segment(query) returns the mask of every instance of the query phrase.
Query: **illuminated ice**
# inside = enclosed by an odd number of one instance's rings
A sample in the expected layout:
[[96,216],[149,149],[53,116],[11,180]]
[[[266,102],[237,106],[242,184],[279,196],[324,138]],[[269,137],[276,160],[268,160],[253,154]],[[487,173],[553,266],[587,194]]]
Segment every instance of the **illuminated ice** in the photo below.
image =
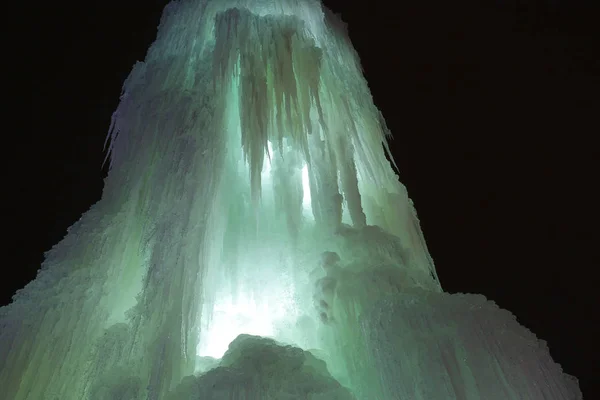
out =
[[180,0],[166,6],[156,39],[143,62],[137,62],[127,79],[108,134],[110,168],[102,198],[70,228],[66,237],[48,252],[37,278],[16,294],[12,305],[0,309],[0,386],[2,395],[13,400],[299,399],[420,400],[532,399],[561,400],[582,398],[576,382],[553,363],[546,346],[508,314],[480,296],[443,293],[411,201],[386,156],[388,130],[376,107],[343,24],[315,0]]

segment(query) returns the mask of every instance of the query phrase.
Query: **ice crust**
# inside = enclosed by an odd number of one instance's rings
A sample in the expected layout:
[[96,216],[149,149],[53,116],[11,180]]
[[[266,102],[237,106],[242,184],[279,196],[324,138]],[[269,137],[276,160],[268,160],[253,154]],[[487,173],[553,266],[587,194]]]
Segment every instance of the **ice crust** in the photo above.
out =
[[278,344],[274,340],[248,335],[240,335],[230,345],[228,350],[222,358],[218,366],[197,377],[193,376],[184,378],[170,396],[171,400],[190,399],[217,400],[243,399],[252,400],[282,399],[337,400],[356,400],[349,390],[341,386],[328,372],[325,363],[308,352],[296,347]]
[[408,292],[380,300],[361,319],[360,324],[362,339],[366,344],[365,352],[370,355],[371,369],[378,371],[377,383],[369,386],[365,398],[398,399],[480,399],[493,400],[516,399],[581,399],[582,395],[575,378],[562,372],[561,367],[552,360],[545,342],[517,322],[515,317],[481,295],[422,292],[418,290],[413,293]]
[[0,394],[11,400],[318,399],[390,400],[395,399],[487,399],[580,400],[579,386],[552,361],[546,347],[508,314],[479,296],[443,293],[413,205],[386,156],[389,133],[374,103],[343,23],[314,0],[183,0],[170,3],[163,13],[157,36],[144,61],[133,66],[112,119],[107,141],[110,169],[101,199],[70,228],[65,238],[48,252],[36,279],[15,294],[12,305],[0,308]]

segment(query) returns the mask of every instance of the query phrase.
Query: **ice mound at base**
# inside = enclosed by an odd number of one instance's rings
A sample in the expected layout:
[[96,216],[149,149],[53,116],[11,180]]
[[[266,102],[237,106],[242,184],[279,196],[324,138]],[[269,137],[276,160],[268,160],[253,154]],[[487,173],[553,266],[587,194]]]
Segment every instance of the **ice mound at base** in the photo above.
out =
[[380,382],[385,382],[381,399],[418,399],[439,400],[462,399],[468,400],[549,399],[580,400],[582,396],[576,378],[564,373],[559,365],[553,361],[545,341],[538,339],[531,331],[519,324],[514,315],[498,306],[481,295],[436,293],[424,292],[414,294],[408,293],[383,299],[368,313],[364,314],[360,326],[373,364],[381,374],[378,378]]
[[341,386],[328,372],[324,361],[319,360],[309,352],[293,346],[282,345],[271,339],[243,334],[237,337],[230,345],[217,367],[199,376],[187,376],[168,397],[169,400],[229,400],[233,399],[256,400],[356,400],[349,390]]
[[411,283],[400,269],[383,264],[372,265],[344,263],[336,253],[330,252],[323,255],[322,267],[325,277],[317,280],[315,287],[315,305],[321,316],[328,348],[333,349],[332,360],[326,360],[333,375],[360,399],[371,400],[505,400],[510,399],[533,400],[582,400],[582,395],[576,378],[564,373],[559,365],[553,361],[546,343],[520,324],[515,316],[481,295],[467,294],[452,294],[425,290]]

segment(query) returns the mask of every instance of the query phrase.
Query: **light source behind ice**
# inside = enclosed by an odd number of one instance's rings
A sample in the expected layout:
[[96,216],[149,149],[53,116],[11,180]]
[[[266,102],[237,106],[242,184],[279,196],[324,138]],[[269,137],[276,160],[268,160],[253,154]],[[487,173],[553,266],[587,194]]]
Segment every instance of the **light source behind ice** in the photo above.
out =
[[305,164],[302,168],[302,176],[303,198],[303,209],[306,211],[310,211],[311,201],[309,175],[308,165]]
[[270,283],[265,282],[262,293],[247,292],[242,288],[235,296],[227,295],[218,296],[212,310],[212,314],[206,321],[200,332],[198,351],[198,355],[216,358],[221,358],[232,341],[240,334],[246,334],[272,338],[276,337],[277,327],[287,323],[294,323],[299,314],[299,308],[290,292],[291,288],[287,288],[276,281]]

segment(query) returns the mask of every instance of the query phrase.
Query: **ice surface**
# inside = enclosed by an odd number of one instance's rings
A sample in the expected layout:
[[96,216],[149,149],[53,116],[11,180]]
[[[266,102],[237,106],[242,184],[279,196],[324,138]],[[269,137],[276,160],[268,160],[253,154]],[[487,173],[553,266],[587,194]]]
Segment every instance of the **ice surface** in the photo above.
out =
[[[421,399],[425,400],[468,399],[582,399],[576,379],[562,372],[561,367],[552,361],[546,344],[517,322],[514,316],[480,295],[442,293],[417,287],[397,268],[364,264],[361,268],[336,262],[336,270],[328,268],[327,277],[317,281],[315,289],[316,306],[321,313],[326,312],[324,339],[330,350],[329,365],[334,375],[351,389],[359,399]],[[324,291],[323,279],[328,283]]]
[[308,352],[296,347],[281,345],[270,339],[247,335],[239,335],[231,344],[218,365],[199,377],[192,376],[184,378],[168,398],[174,400],[186,399],[225,400],[235,399],[262,400],[270,399],[351,400],[356,399],[349,390],[341,386],[329,373],[324,362]]
[[[517,322],[514,316],[480,295],[435,293],[418,290],[380,299],[360,320],[361,337],[372,368],[378,372],[377,381],[367,381],[363,392],[374,398],[389,399],[480,399],[493,400],[516,399],[580,399],[581,395],[576,379],[562,372],[561,367],[552,361],[546,344]],[[428,383],[423,384],[423,375]]]
[[577,384],[553,363],[545,346],[515,322],[509,314],[476,297],[443,294],[412,203],[386,157],[388,129],[374,103],[344,25],[315,0],[181,0],[166,6],[156,38],[143,62],[135,64],[124,85],[120,103],[113,116],[107,141],[111,164],[102,197],[47,254],[37,278],[16,294],[11,305],[0,309],[0,389],[11,400],[188,399],[343,399],[380,400],[403,399],[580,399]]

